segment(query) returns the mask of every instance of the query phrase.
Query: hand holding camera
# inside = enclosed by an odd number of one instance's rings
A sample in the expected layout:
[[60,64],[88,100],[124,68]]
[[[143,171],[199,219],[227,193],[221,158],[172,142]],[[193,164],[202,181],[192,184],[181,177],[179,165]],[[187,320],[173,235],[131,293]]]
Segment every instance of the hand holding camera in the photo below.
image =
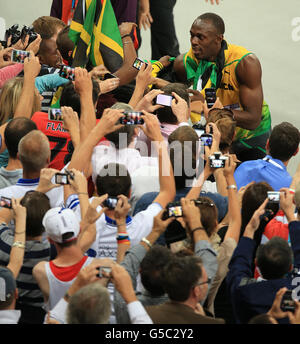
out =
[[55,169],[49,168],[45,168],[41,170],[39,182],[38,186],[36,190],[37,191],[44,193],[46,193],[52,189],[60,186],[60,184],[56,183],[56,180],[54,184],[52,181],[55,174],[59,173],[59,171]]

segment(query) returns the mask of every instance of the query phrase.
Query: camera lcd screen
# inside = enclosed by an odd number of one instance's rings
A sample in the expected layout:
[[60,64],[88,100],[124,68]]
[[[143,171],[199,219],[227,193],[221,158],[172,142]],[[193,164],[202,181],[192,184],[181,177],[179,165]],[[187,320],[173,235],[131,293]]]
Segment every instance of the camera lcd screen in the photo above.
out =
[[162,94],[158,94],[160,95],[157,95],[156,102],[157,105],[169,106],[169,108],[172,104],[172,101],[173,97],[169,95]]
[[63,119],[61,111],[61,109],[50,108],[48,111],[48,119],[51,120],[58,121],[62,121]]
[[211,167],[216,168],[224,168],[225,166],[225,160],[221,159],[215,159],[211,161]]
[[214,107],[213,106],[216,101],[216,90],[213,88],[207,88],[209,89],[205,89],[205,97],[207,104],[208,108]]
[[204,146],[208,146],[211,147],[213,139],[212,135],[208,134],[202,134],[200,138],[202,143]]
[[121,124],[130,125],[139,125],[144,124],[144,120],[140,117],[144,114],[141,112],[125,112],[123,117],[120,118],[120,122]]
[[147,64],[142,60],[138,58],[137,57],[132,66],[137,69],[140,70],[143,64],[146,64],[146,67],[144,68],[147,68],[148,64]]
[[71,67],[64,65],[62,66],[61,67],[59,73],[60,76],[67,79],[71,81],[74,81],[75,79],[75,69]]
[[276,192],[270,191],[268,193],[267,191],[269,201],[271,202],[275,202],[276,203],[280,201],[280,192]]
[[182,207],[180,206],[170,206],[168,209],[168,213],[169,217],[173,217],[171,216],[178,217],[182,217],[183,213],[182,215]]
[[14,50],[12,51],[11,60],[14,62],[20,63],[24,63],[25,58],[30,56],[30,52],[21,50]]
[[10,198],[4,197],[2,196],[0,199],[0,206],[6,208],[12,208],[12,203]]
[[68,175],[66,174],[58,173],[56,174],[55,175],[55,183],[58,184],[64,185],[69,184],[68,179]]

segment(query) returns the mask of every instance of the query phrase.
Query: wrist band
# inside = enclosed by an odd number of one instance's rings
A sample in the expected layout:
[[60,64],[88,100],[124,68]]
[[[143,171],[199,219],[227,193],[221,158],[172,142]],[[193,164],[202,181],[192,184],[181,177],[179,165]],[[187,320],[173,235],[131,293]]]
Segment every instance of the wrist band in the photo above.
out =
[[295,189],[290,188],[289,191],[291,194],[295,194]]
[[117,240],[118,242],[118,244],[129,244],[130,246],[130,240],[129,239],[126,239],[122,240]]
[[228,190],[229,189],[233,189],[237,190],[237,186],[235,185],[229,185],[225,188]]
[[18,234],[22,234],[26,232],[26,230],[25,230],[21,232],[14,231],[16,232],[13,233]]
[[161,62],[157,61],[154,63],[161,71],[164,67],[163,64]]
[[149,240],[144,237],[144,238],[141,239],[141,241],[145,243],[149,248],[152,248],[152,245]]
[[121,39],[125,38],[126,37],[131,37],[131,34],[126,34],[122,36]]
[[20,248],[25,249],[25,243],[18,241],[14,242],[12,245],[12,247],[16,247]]
[[197,227],[192,230],[191,231],[192,235],[195,231],[200,230],[205,230],[205,228],[203,227]]

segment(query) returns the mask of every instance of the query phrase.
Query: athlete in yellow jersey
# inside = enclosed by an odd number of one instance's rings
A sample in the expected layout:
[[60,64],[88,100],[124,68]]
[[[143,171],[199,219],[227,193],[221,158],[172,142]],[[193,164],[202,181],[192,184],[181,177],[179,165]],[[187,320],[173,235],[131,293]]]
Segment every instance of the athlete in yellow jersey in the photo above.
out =
[[213,87],[217,89],[217,96],[224,107],[229,108],[233,111],[234,118],[237,122],[237,127],[233,150],[241,161],[261,158],[265,156],[265,145],[270,133],[271,125],[271,119],[269,109],[263,98],[263,92],[261,79],[262,75],[261,66],[257,57],[245,48],[227,43],[224,39],[225,26],[222,18],[213,13],[207,13],[198,17],[193,23],[190,31],[191,49],[187,53],[179,55],[174,62],[174,68],[177,78],[183,82],[189,82],[193,85],[193,89],[199,91],[204,95],[205,88]]

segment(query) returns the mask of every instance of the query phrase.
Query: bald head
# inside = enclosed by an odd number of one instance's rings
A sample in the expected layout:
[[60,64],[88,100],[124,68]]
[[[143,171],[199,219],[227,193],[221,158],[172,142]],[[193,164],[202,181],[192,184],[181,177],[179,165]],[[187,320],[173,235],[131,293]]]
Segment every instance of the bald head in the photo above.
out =
[[24,171],[31,172],[37,172],[48,165],[50,158],[51,152],[48,138],[45,134],[38,130],[33,130],[23,137],[20,141],[18,146],[19,158],[22,164]]

